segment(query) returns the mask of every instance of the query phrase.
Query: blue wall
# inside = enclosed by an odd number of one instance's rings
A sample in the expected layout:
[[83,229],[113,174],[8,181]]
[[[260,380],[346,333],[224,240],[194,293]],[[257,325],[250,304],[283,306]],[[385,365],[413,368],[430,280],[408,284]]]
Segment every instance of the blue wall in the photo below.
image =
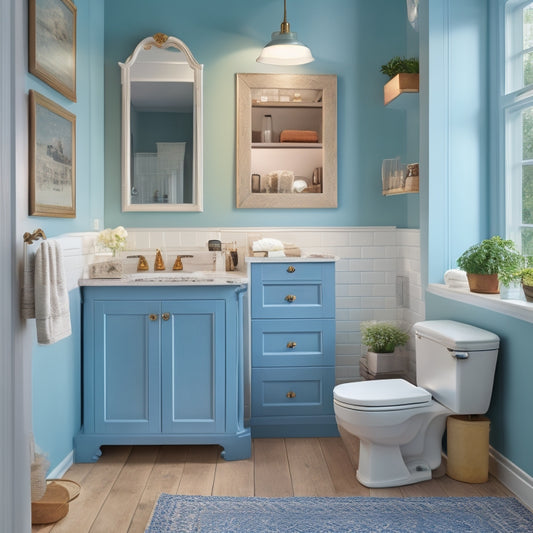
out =
[[[41,226],[49,238],[65,233],[91,230],[94,218],[103,221],[103,199],[104,194],[103,165],[103,111],[104,107],[103,90],[103,12],[104,0],[77,0],[77,102],[73,103],[32,75],[27,75],[27,89],[34,89],[76,115],[76,187],[77,191],[76,218],[72,219],[41,217],[28,217],[26,222],[29,232]],[[41,346],[34,343],[32,364],[33,386],[33,429],[36,443],[49,457],[52,469],[72,451],[72,437],[79,430],[81,422],[81,384],[80,363],[81,357],[80,302],[79,289],[70,292],[72,335],[50,346]],[[30,320],[30,327],[35,328],[35,322]]]
[[[388,80],[378,69],[394,55],[406,55],[408,30],[404,3],[393,0],[338,0],[331,2],[316,0],[292,0],[288,4],[288,18],[292,28],[311,49],[316,59],[314,63],[298,67],[275,67],[256,63],[255,59],[273,31],[278,31],[282,17],[283,5],[279,0],[256,2],[245,0],[178,2],[174,0],[161,0],[150,6],[143,0],[114,0],[105,4],[105,225],[133,227],[206,226],[311,226],[394,225],[401,227],[418,227],[418,195],[384,198],[381,194],[381,159],[407,155],[406,114],[383,107],[383,83]],[[119,61],[124,61],[142,39],[161,31],[184,40],[204,69],[204,213],[121,213],[120,180],[121,93]],[[258,210],[238,210],[235,206],[235,74],[256,72],[337,74],[338,78],[338,171],[339,205],[338,209]]]

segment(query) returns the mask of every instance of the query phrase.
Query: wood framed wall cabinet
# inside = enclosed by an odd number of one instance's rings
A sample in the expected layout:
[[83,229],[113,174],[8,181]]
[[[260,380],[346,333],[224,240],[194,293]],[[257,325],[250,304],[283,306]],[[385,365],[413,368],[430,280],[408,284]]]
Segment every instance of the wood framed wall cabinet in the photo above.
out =
[[237,193],[236,204],[238,208],[337,208],[337,79],[335,75],[238,74],[236,80],[237,118],[236,137],[236,151]]

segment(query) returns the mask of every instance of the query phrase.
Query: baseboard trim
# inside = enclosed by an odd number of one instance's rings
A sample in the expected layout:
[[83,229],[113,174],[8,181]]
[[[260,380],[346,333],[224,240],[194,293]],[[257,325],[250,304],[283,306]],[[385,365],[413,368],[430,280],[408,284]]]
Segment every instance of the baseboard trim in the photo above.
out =
[[490,447],[489,454],[489,471],[495,477],[504,485],[526,506],[533,512],[533,478],[492,447]]
[[72,450],[47,476],[48,479],[55,479],[62,478],[68,469],[73,465],[74,461],[73,462],[74,456],[74,450]]

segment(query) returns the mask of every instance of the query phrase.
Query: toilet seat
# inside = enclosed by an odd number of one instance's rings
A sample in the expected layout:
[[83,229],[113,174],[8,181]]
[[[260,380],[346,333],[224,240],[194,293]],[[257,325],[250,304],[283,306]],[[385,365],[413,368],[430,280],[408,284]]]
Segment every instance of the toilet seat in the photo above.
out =
[[347,408],[362,410],[398,410],[419,407],[423,407],[431,404],[432,398],[431,394],[423,388],[415,386],[403,379],[388,379],[384,380],[366,381],[346,383],[338,385],[334,388],[334,399],[337,404]]

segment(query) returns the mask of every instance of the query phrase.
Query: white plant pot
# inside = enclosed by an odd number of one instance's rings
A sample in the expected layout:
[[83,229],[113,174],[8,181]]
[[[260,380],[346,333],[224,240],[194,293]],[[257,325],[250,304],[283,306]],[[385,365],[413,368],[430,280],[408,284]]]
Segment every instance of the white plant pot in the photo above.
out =
[[403,359],[398,349],[397,349],[392,353],[379,353],[368,351],[367,354],[367,361],[368,371],[374,374],[381,373],[387,373],[403,371]]

